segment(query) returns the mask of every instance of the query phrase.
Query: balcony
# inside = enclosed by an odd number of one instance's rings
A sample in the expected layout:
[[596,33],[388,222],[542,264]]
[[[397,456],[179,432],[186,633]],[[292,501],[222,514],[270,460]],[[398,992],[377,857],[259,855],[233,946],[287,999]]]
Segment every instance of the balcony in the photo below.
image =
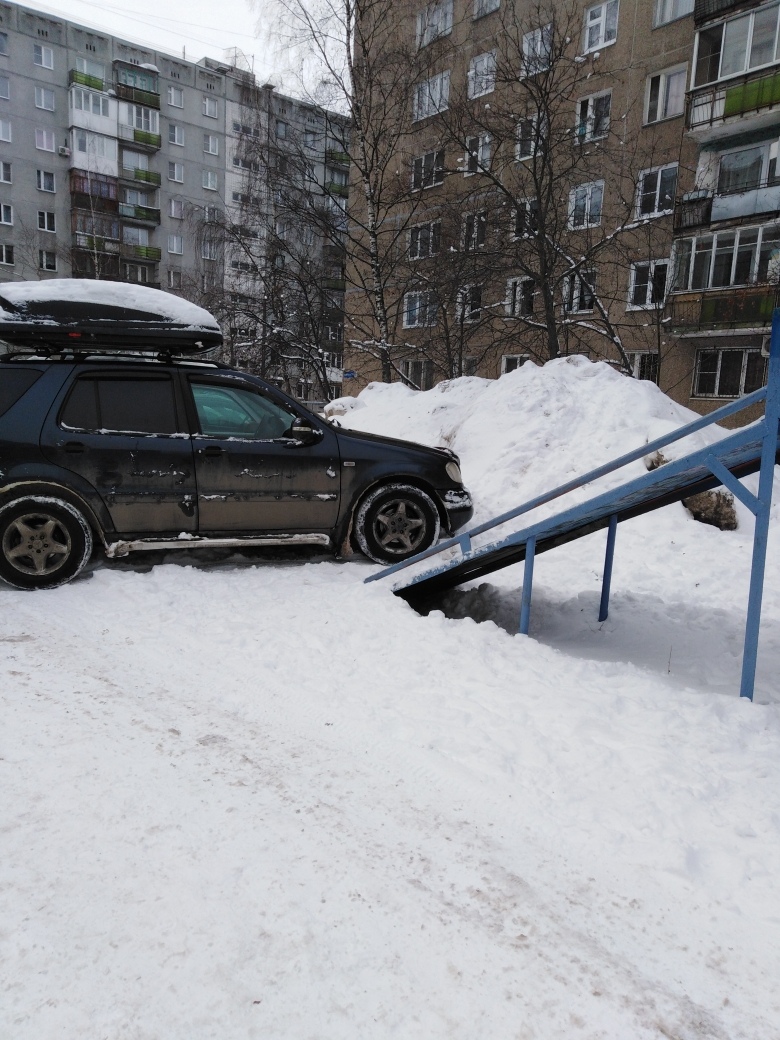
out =
[[713,195],[709,193],[692,193],[675,201],[674,232],[697,228],[723,221],[752,220],[762,215],[776,214],[780,209],[780,183],[772,183],[764,182],[751,188]]
[[125,181],[138,182],[150,185],[159,186],[161,183],[161,174],[157,172],[135,168],[120,168],[119,173],[119,177]]
[[777,283],[675,293],[668,298],[666,310],[672,329],[678,333],[720,329],[761,328],[771,324],[773,311],[780,297]]
[[157,151],[161,146],[161,135],[158,133],[154,133],[123,124],[120,124],[118,128],[118,135],[121,139],[131,141],[137,146],[150,151]]
[[159,262],[161,259],[161,251],[160,247],[149,246],[133,245],[126,243],[121,243],[121,254],[124,258]]
[[699,24],[738,10],[757,6],[760,0],[695,0],[694,13],[694,23],[698,28]]
[[749,129],[753,130],[773,124],[777,118],[775,110],[780,104],[780,71],[774,70],[746,74],[723,83],[695,89],[688,93],[686,108],[686,128],[702,143]]
[[117,98],[142,105],[149,108],[160,109],[160,94],[128,85],[117,83],[114,87]]
[[349,194],[349,186],[347,185],[331,181],[332,182],[327,182],[325,186],[326,190],[329,194],[345,198],[348,198]]
[[120,250],[120,245],[118,241],[103,237],[82,232],[73,232],[72,244],[75,249],[83,249],[95,253],[118,254]]
[[347,153],[333,149],[326,149],[326,158],[327,162],[338,165],[344,165],[346,166],[350,164],[350,160]]
[[119,203],[119,215],[124,218],[141,223],[159,225],[161,221],[161,216],[160,209],[127,203]]
[[329,290],[345,290],[346,286],[346,282],[344,278],[327,277],[323,279],[322,284],[323,288]]
[[708,225],[711,221],[712,195],[704,192],[696,192],[689,195],[680,197],[675,200],[673,223],[674,232],[693,229]]
[[74,69],[69,70],[69,85],[80,85],[87,88],[103,92],[105,89],[105,81],[101,78],[87,74]]

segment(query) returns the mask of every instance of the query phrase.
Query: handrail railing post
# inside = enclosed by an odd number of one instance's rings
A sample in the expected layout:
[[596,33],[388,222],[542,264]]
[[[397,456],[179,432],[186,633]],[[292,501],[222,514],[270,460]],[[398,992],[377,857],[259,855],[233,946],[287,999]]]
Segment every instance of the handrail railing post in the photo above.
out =
[[598,621],[603,622],[608,618],[608,612],[616,534],[618,519],[617,513],[610,517],[607,539],[600,606]]
[[524,567],[524,572],[522,589],[519,633],[525,635],[529,634],[532,588],[536,538],[532,537],[527,540]]

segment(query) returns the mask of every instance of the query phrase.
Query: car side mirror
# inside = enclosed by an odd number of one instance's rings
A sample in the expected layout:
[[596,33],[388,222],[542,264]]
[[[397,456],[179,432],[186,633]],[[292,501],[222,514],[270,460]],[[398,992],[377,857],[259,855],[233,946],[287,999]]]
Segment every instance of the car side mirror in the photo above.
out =
[[322,431],[317,427],[313,425],[309,419],[302,417],[297,417],[292,423],[290,428],[289,435],[299,446],[311,445],[321,439],[322,435]]

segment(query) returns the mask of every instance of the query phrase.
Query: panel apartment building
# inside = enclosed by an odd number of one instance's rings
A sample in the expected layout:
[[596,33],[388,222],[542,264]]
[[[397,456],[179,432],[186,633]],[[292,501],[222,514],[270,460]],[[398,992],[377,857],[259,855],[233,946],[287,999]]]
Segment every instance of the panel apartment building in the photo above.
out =
[[[780,174],[775,171],[780,130],[780,4],[741,0],[619,0],[536,3],[513,0],[440,0],[400,5],[392,33],[405,42],[409,70],[406,135],[396,161],[407,182],[392,217],[406,235],[406,255],[387,282],[394,376],[422,389],[448,376],[474,373],[492,378],[532,360],[574,352],[609,361],[638,377],[655,379],[671,396],[703,413],[762,384],[766,376],[765,341],[780,274]],[[360,295],[347,293],[347,339],[366,335]],[[377,363],[359,347],[346,357],[360,384],[377,377]],[[353,184],[353,206],[361,206]]]
[[[207,58],[195,63],[15,4],[0,4],[0,280],[55,277],[91,277],[135,282],[170,290],[229,314],[228,336],[258,349],[265,337],[258,314],[273,328],[275,316],[269,306],[260,306],[268,265],[277,261],[284,247],[275,237],[279,193],[272,184],[278,154],[307,142],[310,176],[319,186],[348,178],[342,163],[328,167],[325,155],[338,153],[344,122],[302,102],[279,95],[270,84],[260,88],[249,71]],[[266,374],[305,396],[311,392],[304,362],[287,366],[284,379],[263,362]],[[332,327],[340,329],[339,299],[329,301]],[[327,375],[337,388],[341,373],[333,363]],[[229,229],[246,228],[239,245]],[[316,256],[325,246],[315,239],[309,247]],[[252,229],[248,226],[247,202],[252,201]],[[338,341],[331,360],[340,363]],[[330,138],[335,125],[338,141]]]

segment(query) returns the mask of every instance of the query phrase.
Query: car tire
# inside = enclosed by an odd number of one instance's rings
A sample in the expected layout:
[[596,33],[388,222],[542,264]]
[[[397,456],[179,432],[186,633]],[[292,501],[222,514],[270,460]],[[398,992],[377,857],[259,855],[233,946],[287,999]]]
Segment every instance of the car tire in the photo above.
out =
[[430,495],[415,486],[404,484],[383,485],[369,494],[359,506],[355,519],[354,531],[357,543],[362,553],[377,563],[390,564],[401,562],[414,556],[428,548],[438,540],[441,527],[439,511]]
[[54,588],[75,578],[89,560],[93,546],[92,531],[86,518],[77,508],[60,499],[43,496],[29,496],[9,502],[0,509],[0,577],[9,584],[19,589],[29,590]]

